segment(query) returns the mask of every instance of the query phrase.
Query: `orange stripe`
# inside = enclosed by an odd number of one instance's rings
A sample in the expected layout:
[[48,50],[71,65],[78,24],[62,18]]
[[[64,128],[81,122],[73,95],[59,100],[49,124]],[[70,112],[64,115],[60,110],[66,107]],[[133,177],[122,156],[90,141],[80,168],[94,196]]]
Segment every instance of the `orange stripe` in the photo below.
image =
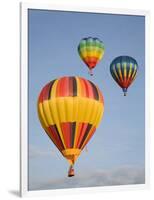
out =
[[88,125],[87,123],[82,123],[80,131],[78,140],[77,144],[77,148],[79,148],[80,144],[85,133],[86,129]]
[[80,78],[79,80],[80,82],[81,88],[80,86],[81,90],[81,96],[86,97],[87,97],[86,89],[85,85],[84,80]]
[[88,56],[84,58],[84,60],[88,61],[91,62],[89,61],[93,62],[97,62],[98,61],[98,57],[94,57]]
[[61,78],[58,85],[60,86],[58,87],[57,85],[57,91],[58,89],[57,94],[58,92],[57,96],[63,96],[61,97],[66,96],[70,95],[69,94],[68,87],[69,84],[68,77],[64,77],[62,78]]
[[88,83],[90,82],[84,79],[82,79],[84,82],[86,90],[86,96],[90,98],[94,98],[93,91],[93,89],[90,83]]
[[64,141],[65,142],[66,148],[70,148],[70,141],[71,137],[70,124],[71,123],[67,122],[65,123],[61,123],[61,127],[63,135]]

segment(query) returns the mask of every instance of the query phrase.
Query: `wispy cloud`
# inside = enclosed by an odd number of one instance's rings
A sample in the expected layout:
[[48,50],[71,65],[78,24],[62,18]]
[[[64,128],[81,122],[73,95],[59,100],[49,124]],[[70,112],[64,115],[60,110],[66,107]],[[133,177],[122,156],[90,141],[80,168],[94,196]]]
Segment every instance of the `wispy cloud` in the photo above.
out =
[[34,182],[29,185],[29,189],[32,190],[45,190],[50,189],[69,188],[87,187],[102,186],[109,186],[120,185],[139,184],[144,184],[145,182],[145,170],[142,168],[125,166],[114,169],[106,170],[101,170],[94,173],[87,173],[74,176],[76,177],[69,178],[65,178],[53,180],[47,180],[44,182]]
[[38,146],[33,145],[29,145],[29,158],[31,159],[47,156],[52,156],[50,155],[55,156],[55,154],[56,154],[54,150],[46,150],[36,147]]
[[[30,159],[43,157],[44,156],[48,156],[52,157],[50,156],[55,156],[59,155],[59,153],[57,149],[43,149],[40,147],[38,147],[34,145],[30,144],[29,147],[29,157]],[[86,147],[83,151],[83,153],[85,152],[86,154],[88,150],[87,149]]]

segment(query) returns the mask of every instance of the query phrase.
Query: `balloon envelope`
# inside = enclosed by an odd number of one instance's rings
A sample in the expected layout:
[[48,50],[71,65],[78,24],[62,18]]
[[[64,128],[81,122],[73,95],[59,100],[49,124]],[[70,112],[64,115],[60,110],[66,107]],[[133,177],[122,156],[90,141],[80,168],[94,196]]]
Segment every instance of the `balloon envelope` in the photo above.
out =
[[137,61],[133,58],[129,56],[119,56],[114,59],[110,65],[110,71],[113,78],[119,86],[123,89],[124,95],[125,97],[126,95],[128,87],[132,84],[132,83],[135,79],[137,74],[138,66]]
[[43,127],[47,134],[65,158],[67,159],[71,166],[73,165],[83,149],[90,139],[94,133],[101,120],[104,110],[104,103],[102,94],[97,86],[91,82],[83,78],[79,77],[63,77],[58,79],[57,79],[50,82],[46,85],[42,89],[38,99],[38,113],[40,121]]
[[[78,52],[81,58],[88,67],[90,70],[91,71],[97,64],[102,58],[104,54],[105,49],[104,46],[103,42],[100,39],[96,38],[89,37],[87,38],[83,38],[80,42],[78,46]],[[92,71],[91,74],[92,76]]]

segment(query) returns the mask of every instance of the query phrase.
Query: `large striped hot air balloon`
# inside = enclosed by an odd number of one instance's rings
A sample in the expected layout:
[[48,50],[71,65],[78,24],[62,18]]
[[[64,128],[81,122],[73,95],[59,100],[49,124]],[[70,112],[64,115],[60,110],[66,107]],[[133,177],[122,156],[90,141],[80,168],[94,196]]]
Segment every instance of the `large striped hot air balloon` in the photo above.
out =
[[104,50],[105,50],[103,42],[97,38],[87,37],[89,38],[83,38],[80,42],[78,46],[78,52],[80,56],[84,63],[88,66],[90,74],[91,75],[93,75],[92,70],[102,58],[104,54]]
[[124,93],[124,96],[126,96],[128,87],[130,86],[135,79],[137,74],[138,66],[137,61],[133,58],[129,56],[120,56],[116,58],[115,58],[110,65],[110,71],[113,78],[122,89]]
[[104,110],[104,104],[103,97],[100,91],[96,85],[89,81],[83,78],[79,77],[63,77],[52,81],[45,85],[41,91],[38,100],[38,113],[41,124],[44,129],[49,137],[59,150],[63,156],[67,159],[70,165],[68,176],[74,176],[74,171],[73,166],[76,160],[94,133],[101,120]]

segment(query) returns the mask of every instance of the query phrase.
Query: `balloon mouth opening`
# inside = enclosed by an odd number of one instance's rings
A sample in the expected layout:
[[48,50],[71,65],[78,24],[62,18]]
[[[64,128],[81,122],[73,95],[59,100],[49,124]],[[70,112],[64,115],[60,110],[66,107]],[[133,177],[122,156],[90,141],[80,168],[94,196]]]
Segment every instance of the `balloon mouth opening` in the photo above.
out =
[[75,176],[74,169],[73,167],[75,162],[80,154],[81,152],[81,150],[80,149],[76,149],[70,148],[71,149],[66,149],[62,151],[63,156],[67,159],[70,165],[68,172],[68,177],[70,177]]

